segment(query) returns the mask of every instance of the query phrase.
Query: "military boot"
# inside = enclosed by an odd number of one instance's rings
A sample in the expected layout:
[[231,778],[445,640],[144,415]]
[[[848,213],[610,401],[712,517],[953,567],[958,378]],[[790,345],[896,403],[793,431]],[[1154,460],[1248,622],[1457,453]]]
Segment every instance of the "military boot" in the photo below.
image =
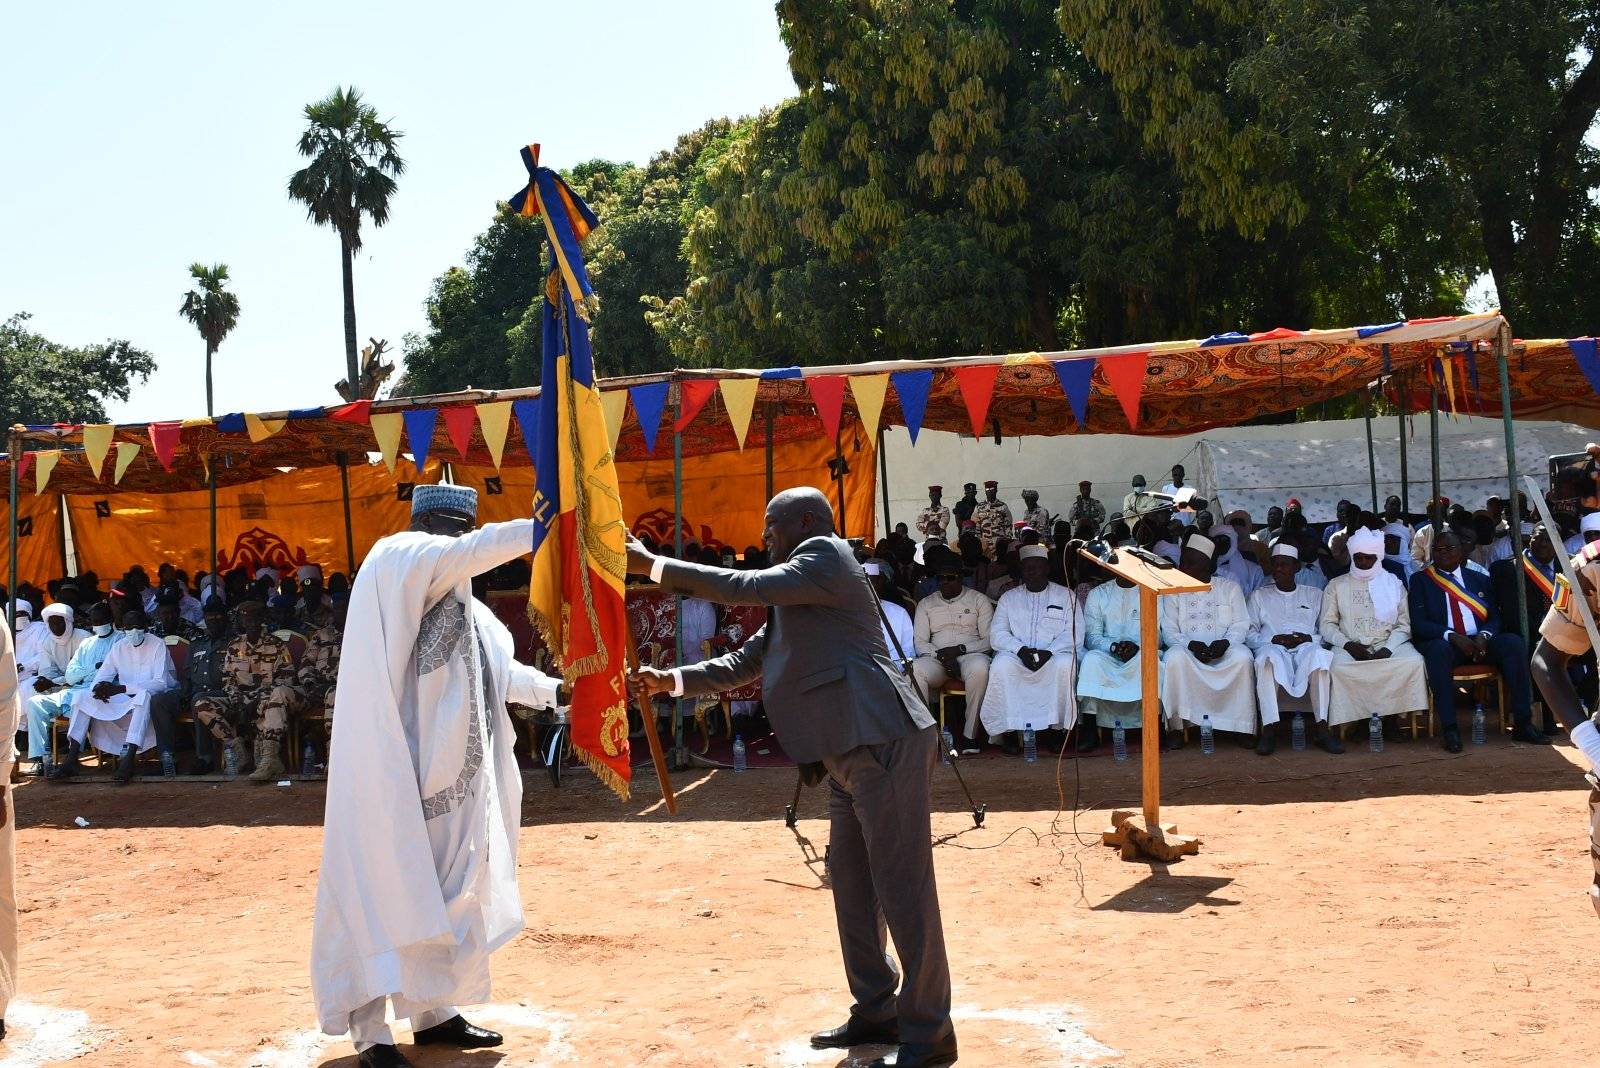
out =
[[263,739],[258,737],[254,743],[256,769],[249,777],[251,781],[260,784],[277,780],[287,773],[279,753],[281,742],[277,739]]

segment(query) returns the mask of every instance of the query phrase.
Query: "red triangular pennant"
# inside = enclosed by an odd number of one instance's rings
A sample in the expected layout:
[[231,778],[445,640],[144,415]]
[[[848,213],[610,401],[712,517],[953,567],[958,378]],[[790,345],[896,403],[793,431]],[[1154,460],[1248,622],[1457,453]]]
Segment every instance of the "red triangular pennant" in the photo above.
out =
[[332,409],[327,412],[328,417],[332,419],[365,425],[370,423],[370,413],[373,403],[372,399],[361,399],[343,406]]
[[18,458],[17,467],[17,480],[20,485],[26,478],[31,468],[34,461],[34,454],[31,452],[22,452]]
[[974,437],[982,437],[1000,365],[991,364],[957,368],[953,369],[958,387],[970,416]]
[[461,459],[466,461],[476,419],[476,408],[470,405],[459,405],[440,409],[440,413],[445,423],[448,437]]
[[1149,352],[1143,352],[1120,356],[1103,358],[1098,362],[1109,386],[1120,402],[1131,429],[1137,429],[1142,391],[1147,371]]
[[717,380],[690,380],[679,383],[680,393],[680,414],[674,425],[675,431],[681,432],[688,426],[718,388]]
[[838,438],[844,396],[848,379],[846,375],[823,375],[805,379],[830,442]]
[[175,456],[175,451],[181,439],[181,423],[175,421],[150,423],[148,427],[152,448],[165,471],[171,472]]

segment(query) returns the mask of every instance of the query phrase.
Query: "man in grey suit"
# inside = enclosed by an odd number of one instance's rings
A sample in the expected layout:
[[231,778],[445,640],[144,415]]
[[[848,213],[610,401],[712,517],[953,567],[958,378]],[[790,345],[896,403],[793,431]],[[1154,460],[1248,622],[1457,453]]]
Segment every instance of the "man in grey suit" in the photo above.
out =
[[[630,536],[628,569],[679,593],[725,604],[769,605],[768,623],[737,650],[715,659],[667,672],[642,667],[635,678],[641,692],[692,696],[726,691],[761,678],[766,712],[787,754],[804,766],[820,764],[830,779],[831,883],[846,975],[855,1003],[845,1025],[812,1036],[817,1048],[841,1048],[870,1043],[899,1044],[896,1052],[872,1062],[873,1068],[934,1068],[955,1063],[958,1049],[950,1016],[950,982],[932,860],[928,785],[939,747],[936,724],[910,680],[890,662],[870,582],[847,543],[834,535],[832,508],[819,489],[804,487],[779,493],[766,507],[764,539],[775,566],[760,570],[733,571],[654,556]],[[903,984],[886,955],[885,920],[901,959]]]

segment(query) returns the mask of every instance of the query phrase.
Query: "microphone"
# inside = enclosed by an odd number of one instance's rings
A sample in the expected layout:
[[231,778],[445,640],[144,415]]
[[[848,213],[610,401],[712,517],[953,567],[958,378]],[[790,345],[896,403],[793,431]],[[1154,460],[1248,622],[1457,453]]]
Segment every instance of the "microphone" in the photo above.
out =
[[1208,509],[1210,503],[1208,499],[1200,496],[1194,488],[1186,486],[1180,489],[1174,494],[1168,494],[1157,492],[1150,492],[1146,494],[1159,500],[1171,502],[1180,508],[1185,508],[1197,511],[1202,511]]

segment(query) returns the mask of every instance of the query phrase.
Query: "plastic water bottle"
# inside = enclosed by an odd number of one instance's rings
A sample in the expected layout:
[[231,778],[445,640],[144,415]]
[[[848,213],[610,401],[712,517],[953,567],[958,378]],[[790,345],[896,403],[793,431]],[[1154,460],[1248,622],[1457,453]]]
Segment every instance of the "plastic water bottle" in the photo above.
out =
[[1037,761],[1037,743],[1035,731],[1029,722],[1025,727],[1023,734],[1023,752],[1024,762],[1033,763]]
[[746,747],[741,735],[736,735],[733,747],[733,769],[735,773],[744,773],[747,769],[747,762]]
[[1383,753],[1384,743],[1382,725],[1379,714],[1375,712],[1371,714],[1369,725],[1369,750],[1374,753]]
[[1204,714],[1202,718],[1200,730],[1201,750],[1203,755],[1213,755],[1215,751],[1215,736],[1208,714]]
[[954,741],[952,733],[947,729],[941,729],[941,740],[942,748],[941,757],[943,765],[949,765],[951,761],[950,753],[954,748]]
[[226,778],[231,780],[237,777],[238,773],[238,766],[235,751],[231,745],[224,745],[224,766]]
[[1114,759],[1119,762],[1125,762],[1128,758],[1128,752],[1126,732],[1120,720],[1115,720],[1113,732],[1113,751]]
[[1480,702],[1475,705],[1472,722],[1471,733],[1472,745],[1482,745],[1486,743],[1486,718],[1484,705]]
[[1307,744],[1306,727],[1303,714],[1296,711],[1291,726],[1292,747],[1293,751],[1305,751]]
[[170,752],[163,751],[160,755],[163,777],[170,780],[176,778],[176,767],[174,755]]
[[316,753],[315,746],[308,740],[304,747],[302,755],[301,772],[302,775],[312,774],[316,769]]

